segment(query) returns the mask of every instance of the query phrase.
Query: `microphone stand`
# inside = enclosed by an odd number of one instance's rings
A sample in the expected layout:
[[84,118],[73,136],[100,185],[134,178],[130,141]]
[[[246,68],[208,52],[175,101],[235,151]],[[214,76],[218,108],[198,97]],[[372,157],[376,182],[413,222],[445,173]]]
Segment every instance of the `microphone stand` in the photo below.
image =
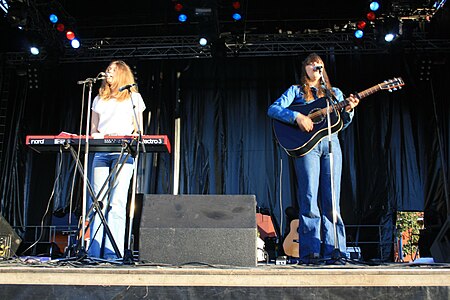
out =
[[146,153],[145,147],[143,143],[142,133],[141,126],[139,119],[136,112],[136,107],[133,100],[131,89],[131,87],[136,86],[136,84],[126,85],[125,89],[127,89],[130,96],[131,103],[133,111],[133,115],[135,122],[137,128],[138,138],[134,155],[135,158],[132,185],[132,191],[129,209],[129,215],[128,234],[127,247],[124,251],[123,264],[133,264],[133,260],[132,245],[131,246],[132,238],[132,231],[134,218],[135,202],[136,195],[137,189],[137,174],[139,161],[139,157],[140,151],[139,149],[142,145],[142,152]]
[[[84,158],[84,164],[83,168],[79,167],[83,173],[83,187],[82,209],[81,232],[81,240],[78,258],[85,258],[87,254],[84,235],[86,231],[86,220],[87,200],[88,178],[87,174],[84,174],[88,170],[89,150],[89,138],[91,113],[92,91],[92,87],[95,82],[106,79],[106,74],[102,72],[97,75],[97,78],[87,78],[86,80],[78,81],[77,84],[81,84],[85,85],[87,84],[89,88],[88,95],[87,115],[86,122],[85,147]],[[110,239],[116,255],[120,258],[120,252],[110,230],[97,199],[96,195],[93,192],[91,187],[89,185],[91,195],[93,200],[93,206],[100,217],[101,221],[105,228],[106,233]]]
[[323,74],[321,69],[319,69],[321,76],[321,84],[324,89],[326,93],[327,107],[327,127],[328,145],[329,155],[330,181],[330,185],[332,200],[332,212],[333,222],[334,244],[334,248],[331,259],[335,261],[339,260],[341,258],[341,254],[339,248],[339,244],[337,230],[337,220],[336,203],[336,199],[334,181],[334,160],[332,148],[332,138],[331,123],[331,119],[330,114],[333,109],[337,115],[339,113],[336,109],[335,105],[333,101],[333,97],[329,89],[327,89],[326,83],[324,79]]
[[[84,169],[85,173],[88,168],[89,141],[90,123],[91,114],[92,90],[93,85],[96,81],[104,78],[98,77],[103,74],[101,73],[95,78],[88,78],[82,81],[78,81],[77,84],[81,84],[85,85],[87,84],[89,89],[88,92],[88,101],[87,110],[86,127],[85,142],[84,163]],[[83,258],[86,254],[85,240],[84,236],[86,231],[86,223],[85,225],[86,218],[85,214],[87,206],[87,173],[83,178],[83,187],[82,210],[82,218],[81,222],[82,230],[80,251]]]

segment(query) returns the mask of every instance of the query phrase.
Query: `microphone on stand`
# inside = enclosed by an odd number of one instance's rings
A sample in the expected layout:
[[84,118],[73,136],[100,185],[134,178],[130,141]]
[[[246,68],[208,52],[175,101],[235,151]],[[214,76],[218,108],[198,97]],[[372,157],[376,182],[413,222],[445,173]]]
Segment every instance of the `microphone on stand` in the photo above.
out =
[[317,71],[317,70],[321,71],[323,68],[323,66],[322,65],[318,65],[313,67],[313,71]]
[[131,84],[129,84],[121,87],[119,88],[119,92],[121,92],[125,90],[129,90],[132,86],[133,87],[138,85],[135,83]]
[[99,80],[103,80],[107,78],[108,76],[108,74],[104,72],[100,72],[97,76],[97,78],[95,79]]
[[88,78],[84,80],[78,81],[77,84],[95,83],[95,82],[99,80],[103,80],[110,76],[109,74],[104,72],[100,72],[95,78]]

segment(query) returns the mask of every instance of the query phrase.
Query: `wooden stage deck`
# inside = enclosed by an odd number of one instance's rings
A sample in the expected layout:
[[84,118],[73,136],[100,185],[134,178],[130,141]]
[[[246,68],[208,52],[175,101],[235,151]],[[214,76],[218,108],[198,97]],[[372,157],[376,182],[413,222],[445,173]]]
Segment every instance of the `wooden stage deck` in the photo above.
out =
[[0,262],[0,299],[270,299],[386,299],[390,298],[401,299],[450,299],[450,264],[417,265],[404,263],[371,265],[356,264],[317,266],[260,264],[253,268],[224,266],[196,265],[173,266],[138,263],[131,265],[87,262],[59,261],[40,262],[35,260],[9,260]]

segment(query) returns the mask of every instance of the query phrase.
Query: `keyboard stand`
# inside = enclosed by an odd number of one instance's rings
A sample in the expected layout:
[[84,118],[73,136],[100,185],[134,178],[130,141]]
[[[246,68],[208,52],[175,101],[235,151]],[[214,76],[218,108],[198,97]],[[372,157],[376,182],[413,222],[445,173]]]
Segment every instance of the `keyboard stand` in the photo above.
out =
[[[133,150],[130,143],[124,140],[118,161],[113,167],[98,194],[96,196],[88,178],[84,178],[86,173],[77,153],[71,144],[66,142],[63,146],[65,149],[70,151],[71,155],[76,163],[77,168],[81,175],[86,181],[88,190],[93,202],[86,215],[86,219],[85,220],[88,228],[91,220],[98,214],[105,231],[118,258],[122,258],[122,256],[115,241],[102,210],[102,208],[99,202],[103,203],[104,198],[109,194],[114,184],[110,184],[108,189],[104,194],[103,198],[99,201],[98,195],[101,195],[107,184],[114,174],[119,174],[124,164],[122,164],[118,170],[119,161],[121,161],[125,150],[128,150],[124,160],[125,162],[132,154]],[[85,233],[83,229],[86,227],[80,224],[77,237],[83,239],[78,244],[78,257],[83,258],[87,256],[86,249],[83,248],[84,243],[83,241]],[[91,241],[96,233],[91,232]],[[108,199],[106,211],[108,211],[109,203],[109,197]]]

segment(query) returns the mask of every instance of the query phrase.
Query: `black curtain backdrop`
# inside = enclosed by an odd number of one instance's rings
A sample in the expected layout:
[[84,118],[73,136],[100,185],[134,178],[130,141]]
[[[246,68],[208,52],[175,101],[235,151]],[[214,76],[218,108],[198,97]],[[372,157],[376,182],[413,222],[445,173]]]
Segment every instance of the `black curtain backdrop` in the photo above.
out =
[[[407,54],[394,51],[385,55],[323,55],[332,84],[348,94],[361,91],[393,77],[402,77],[406,84],[403,89],[395,92],[382,91],[361,100],[352,124],[340,134],[343,156],[341,204],[345,224],[375,226],[360,228],[349,226],[349,241],[381,241],[381,248],[361,245],[366,258],[391,256],[391,248],[394,235],[396,211],[425,211],[425,224],[442,224],[447,215],[447,208],[444,178],[448,178],[449,138],[449,118],[450,106],[446,88],[450,81],[448,55]],[[296,57],[226,58],[183,60],[142,61],[124,58],[126,62],[135,67],[139,89],[147,105],[144,121],[146,134],[166,134],[174,142],[174,118],[181,117],[181,140],[180,194],[256,194],[258,208],[271,214],[278,232],[282,235],[287,226],[284,212],[287,207],[296,207],[296,180],[291,160],[277,144],[273,136],[271,122],[266,113],[268,106],[292,84],[298,83],[300,64],[306,55]],[[15,91],[9,102],[11,107],[24,107],[22,115],[11,117],[10,134],[15,137],[7,147],[19,150],[19,155],[3,161],[18,165],[15,174],[2,172],[2,211],[8,211],[9,219],[27,225],[36,225],[40,223],[52,194],[52,189],[56,178],[56,189],[51,206],[54,214],[61,216],[68,212],[73,173],[73,161],[68,154],[37,153],[24,146],[25,135],[55,135],[62,131],[75,133],[84,132],[85,120],[81,120],[83,88],[76,81],[94,76],[105,69],[109,62],[66,64],[44,62],[32,66],[38,69],[39,89],[29,89],[26,76],[19,76],[17,70],[9,70]],[[156,154],[148,153],[142,156],[139,169],[138,193],[173,193],[173,156],[165,153]],[[431,65],[430,81],[419,81],[422,59]],[[81,186],[78,178],[75,182],[73,207],[80,213]],[[6,208],[16,205],[11,201],[18,201],[23,208],[23,213]],[[17,176],[18,186],[5,185],[11,176]],[[93,97],[98,93],[99,84],[93,88]]]

